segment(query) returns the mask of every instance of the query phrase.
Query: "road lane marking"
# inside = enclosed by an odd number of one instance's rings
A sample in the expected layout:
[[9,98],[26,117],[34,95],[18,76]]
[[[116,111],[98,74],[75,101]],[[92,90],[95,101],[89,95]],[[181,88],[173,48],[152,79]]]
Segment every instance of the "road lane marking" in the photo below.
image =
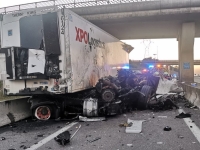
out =
[[[198,141],[200,144],[200,130],[198,126],[195,126],[197,125],[193,122],[192,121],[190,118],[183,118],[183,119],[191,131]],[[185,113],[183,109],[178,109],[178,112],[180,113],[184,112],[182,113]],[[193,128],[190,127],[191,125],[192,127]]]
[[47,137],[40,141],[36,144],[31,146],[30,148],[26,149],[27,150],[35,150],[42,146],[57,136],[62,133],[66,131],[70,128],[78,123],[79,122],[75,122],[71,123],[65,127],[64,127],[56,132]]

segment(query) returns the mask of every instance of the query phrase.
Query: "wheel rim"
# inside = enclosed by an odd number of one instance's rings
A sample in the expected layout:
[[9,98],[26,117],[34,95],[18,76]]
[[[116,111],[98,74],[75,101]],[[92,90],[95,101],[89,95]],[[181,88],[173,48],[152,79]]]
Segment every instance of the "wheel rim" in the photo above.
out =
[[39,106],[35,111],[35,117],[40,120],[48,120],[51,116],[51,111],[49,107],[45,106]]

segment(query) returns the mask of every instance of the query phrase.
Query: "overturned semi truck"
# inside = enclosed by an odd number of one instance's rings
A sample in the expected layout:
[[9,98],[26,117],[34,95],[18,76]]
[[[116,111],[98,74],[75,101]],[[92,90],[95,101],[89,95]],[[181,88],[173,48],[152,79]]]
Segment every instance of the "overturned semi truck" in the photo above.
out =
[[[120,110],[119,107],[123,107],[122,101],[116,98],[117,94],[113,95],[112,90],[108,90],[109,84],[100,96],[95,87],[96,84],[99,88],[104,88],[99,79],[104,77],[115,76],[117,72],[116,68],[128,68],[129,61],[128,54],[133,48],[123,43],[114,37],[66,8],[60,9],[56,7],[44,7],[20,11],[0,16],[1,40],[0,60],[1,62],[1,78],[4,79],[4,95],[11,95],[32,96],[29,100],[33,116],[41,120],[47,120],[51,118],[67,117],[71,115],[98,116],[111,114],[115,114]],[[149,97],[151,88],[147,87],[142,89],[147,95]],[[145,96],[138,89],[138,92]]]

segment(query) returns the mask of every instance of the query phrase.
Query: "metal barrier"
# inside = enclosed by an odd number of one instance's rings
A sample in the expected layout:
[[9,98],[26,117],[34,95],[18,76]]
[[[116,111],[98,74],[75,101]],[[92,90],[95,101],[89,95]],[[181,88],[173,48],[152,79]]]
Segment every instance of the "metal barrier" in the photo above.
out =
[[38,2],[23,4],[12,6],[1,8],[0,9],[0,14],[6,14],[22,10],[27,9],[43,7],[52,6],[57,6],[59,8],[64,8],[62,7],[69,8],[86,7],[90,6],[107,5],[114,4],[127,3],[140,2],[155,1],[159,1],[157,0],[50,0],[46,1]]

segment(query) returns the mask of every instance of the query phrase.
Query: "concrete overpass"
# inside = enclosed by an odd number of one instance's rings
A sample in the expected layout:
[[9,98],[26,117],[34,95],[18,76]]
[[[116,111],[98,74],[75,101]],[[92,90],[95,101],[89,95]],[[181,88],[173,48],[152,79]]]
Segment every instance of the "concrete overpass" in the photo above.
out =
[[[168,65],[179,65],[179,61],[177,60],[165,60],[151,61],[147,61],[135,60],[131,60],[131,63],[135,64],[133,63],[138,64],[153,64]],[[194,65],[200,65],[200,60],[194,60]]]
[[194,37],[200,37],[200,1],[198,0],[132,0],[85,0],[72,0],[74,1],[49,0],[49,1],[24,5],[19,5],[7,8],[0,9],[0,13],[10,13],[10,11],[16,11],[22,9],[27,9],[35,7],[54,6],[61,8],[65,7],[70,9],[106,31],[120,39],[143,39],[147,38],[151,39],[156,38],[176,38],[179,42],[179,56],[180,76],[180,80],[189,81],[193,82],[194,78],[194,59],[193,55]]

